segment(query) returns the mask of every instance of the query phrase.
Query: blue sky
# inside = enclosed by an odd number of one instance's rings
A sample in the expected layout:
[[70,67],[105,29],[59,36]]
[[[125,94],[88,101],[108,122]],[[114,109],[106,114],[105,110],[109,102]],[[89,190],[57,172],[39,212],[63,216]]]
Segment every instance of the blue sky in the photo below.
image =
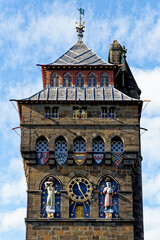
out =
[[[75,22],[78,16],[77,7],[79,7],[79,1],[71,0],[66,1],[60,0],[23,0],[0,0],[0,102],[1,106],[0,129],[1,162],[0,175],[1,187],[0,196],[0,240],[8,240],[12,239],[21,240],[25,240],[25,230],[24,219],[26,212],[26,187],[22,161],[20,154],[20,137],[11,129],[19,126],[19,116],[9,99],[13,98],[18,99],[27,97],[42,89],[41,73],[36,64],[41,63],[43,64],[52,62],[60,56],[76,43],[77,37],[75,30]],[[159,159],[160,137],[160,100],[159,96],[160,78],[160,2],[153,0],[145,0],[140,1],[136,0],[91,0],[86,1],[82,0],[82,6],[85,10],[85,22],[86,30],[84,34],[84,41],[87,45],[90,48],[105,60],[107,61],[109,45],[116,39],[127,48],[127,60],[131,68],[137,82],[142,91],[141,99],[145,100],[150,98],[151,101],[144,110],[142,114],[141,126],[149,130],[142,134],[143,178],[144,215],[145,229],[145,240],[159,239],[160,188],[160,163]],[[19,130],[16,131],[20,134]]]

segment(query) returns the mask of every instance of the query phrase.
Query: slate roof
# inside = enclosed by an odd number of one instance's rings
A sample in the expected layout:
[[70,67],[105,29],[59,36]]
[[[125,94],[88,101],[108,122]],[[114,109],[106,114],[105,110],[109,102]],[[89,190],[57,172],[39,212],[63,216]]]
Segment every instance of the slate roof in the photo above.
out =
[[115,64],[108,63],[106,62],[90,49],[85,45],[83,41],[78,41],[77,43],[64,54],[54,62],[46,65],[50,65],[52,66],[56,65],[113,65]]
[[123,101],[125,100],[130,101],[135,100],[121,92],[113,87],[106,87],[108,88],[100,87],[91,87],[87,88],[71,87],[57,87],[59,88],[52,87],[48,87],[50,88],[46,88],[39,92],[28,98],[23,99],[21,100],[30,101],[38,101],[36,100],[45,101],[74,101],[78,100],[85,101]]

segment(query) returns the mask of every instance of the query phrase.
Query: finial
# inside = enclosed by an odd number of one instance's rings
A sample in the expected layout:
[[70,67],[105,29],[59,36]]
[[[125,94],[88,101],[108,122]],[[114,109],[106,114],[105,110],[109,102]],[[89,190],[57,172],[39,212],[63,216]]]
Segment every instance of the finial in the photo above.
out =
[[80,14],[79,21],[79,25],[77,21],[76,23],[76,32],[78,32],[78,41],[82,41],[83,37],[83,33],[85,29],[85,25],[84,27],[85,22],[82,23],[82,19],[84,15],[84,9],[81,8],[81,5],[79,9],[76,10],[78,10]]

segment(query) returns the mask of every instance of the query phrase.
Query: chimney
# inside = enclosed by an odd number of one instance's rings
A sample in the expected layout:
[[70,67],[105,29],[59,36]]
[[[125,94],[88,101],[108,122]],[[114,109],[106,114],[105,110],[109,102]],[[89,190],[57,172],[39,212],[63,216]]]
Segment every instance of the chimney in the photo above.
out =
[[109,51],[108,62],[110,63],[117,64],[115,65],[121,64],[122,48],[120,44],[119,44],[117,40],[114,40],[112,44],[110,46]]

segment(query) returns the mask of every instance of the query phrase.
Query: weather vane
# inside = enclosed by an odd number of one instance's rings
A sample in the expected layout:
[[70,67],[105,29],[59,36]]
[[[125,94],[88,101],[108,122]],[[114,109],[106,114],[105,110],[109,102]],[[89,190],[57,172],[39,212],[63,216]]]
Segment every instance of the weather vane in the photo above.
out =
[[84,15],[84,9],[81,8],[81,4],[79,9],[76,10],[78,10],[80,14],[79,21],[79,25],[77,21],[76,23],[76,32],[78,32],[78,41],[82,41],[83,35],[84,29],[85,31],[85,25],[84,27],[85,22],[82,23],[82,19]]

